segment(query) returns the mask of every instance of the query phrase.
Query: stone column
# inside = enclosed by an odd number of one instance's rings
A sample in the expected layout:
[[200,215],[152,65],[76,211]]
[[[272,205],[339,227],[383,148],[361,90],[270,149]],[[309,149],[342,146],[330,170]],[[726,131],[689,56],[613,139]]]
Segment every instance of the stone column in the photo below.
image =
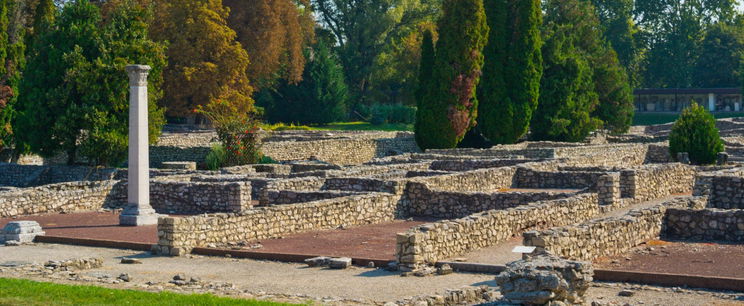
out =
[[709,94],[708,95],[708,108],[710,112],[715,112],[716,110],[716,98],[715,94],[711,93]]
[[148,130],[148,101],[147,78],[150,67],[142,65],[131,65],[126,67],[130,82],[129,141],[128,170],[128,204],[120,216],[120,225],[133,226],[157,224],[158,216],[152,208],[149,199],[149,153]]

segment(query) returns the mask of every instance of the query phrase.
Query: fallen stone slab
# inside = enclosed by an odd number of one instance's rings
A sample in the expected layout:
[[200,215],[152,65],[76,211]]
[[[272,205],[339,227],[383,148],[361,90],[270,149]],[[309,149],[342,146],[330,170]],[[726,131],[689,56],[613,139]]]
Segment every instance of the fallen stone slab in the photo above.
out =
[[121,264],[142,264],[142,261],[138,259],[130,258],[122,258],[121,260]]
[[331,258],[322,256],[321,257],[317,257],[306,259],[304,261],[307,265],[311,267],[315,267],[328,266],[330,262]]
[[329,263],[329,267],[333,269],[345,269],[351,266],[352,262],[352,259],[347,257],[343,257],[341,258],[334,258],[330,259]]

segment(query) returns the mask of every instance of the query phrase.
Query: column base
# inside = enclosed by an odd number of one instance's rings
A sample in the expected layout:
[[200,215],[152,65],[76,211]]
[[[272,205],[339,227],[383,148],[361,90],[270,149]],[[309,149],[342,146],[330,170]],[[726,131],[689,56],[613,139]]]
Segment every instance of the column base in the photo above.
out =
[[120,226],[133,226],[152,225],[156,225],[160,216],[152,208],[146,209],[140,209],[136,206],[129,206],[124,209],[119,217],[120,222]]

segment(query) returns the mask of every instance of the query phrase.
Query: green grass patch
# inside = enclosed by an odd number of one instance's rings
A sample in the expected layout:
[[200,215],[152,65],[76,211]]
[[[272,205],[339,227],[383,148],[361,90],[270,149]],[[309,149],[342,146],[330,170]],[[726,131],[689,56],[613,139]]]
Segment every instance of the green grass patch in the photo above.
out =
[[206,294],[195,294],[189,295],[166,292],[155,293],[130,290],[118,290],[92,286],[63,285],[57,284],[14,279],[6,279],[0,278],[0,305],[101,305],[215,305],[254,305],[258,306],[289,305],[285,304],[252,300],[224,298]]
[[[676,121],[679,116],[679,113],[636,113],[633,120],[633,125],[638,126],[642,125],[644,126],[649,125],[653,125],[669,123]],[[733,112],[729,113],[715,113],[713,114],[715,118],[720,119],[725,118],[744,117],[744,112]]]
[[312,126],[289,124],[280,123],[263,125],[262,128],[272,131],[304,130],[323,131],[413,131],[413,124],[403,124],[399,123],[391,124],[388,123],[379,125],[374,125],[368,122],[340,122],[338,123],[333,123],[325,125]]

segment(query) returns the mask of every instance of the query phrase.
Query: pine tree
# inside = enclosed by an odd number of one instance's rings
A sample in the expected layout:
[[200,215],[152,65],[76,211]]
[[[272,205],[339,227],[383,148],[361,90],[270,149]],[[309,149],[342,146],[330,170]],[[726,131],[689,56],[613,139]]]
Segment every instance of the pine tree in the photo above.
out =
[[150,143],[156,141],[164,121],[162,109],[157,106],[157,101],[161,94],[162,72],[165,62],[164,46],[153,42],[147,38],[147,14],[128,6],[121,7],[107,20],[103,20],[97,7],[86,0],[79,0],[66,4],[59,18],[36,38],[21,86],[22,92],[18,102],[18,117],[16,121],[16,142],[25,148],[44,157],[51,157],[61,153],[67,153],[68,163],[75,163],[80,155],[92,165],[118,166],[126,157],[128,130],[128,78],[124,70],[125,66],[132,63],[148,64],[153,68],[149,76],[149,97]]
[[486,138],[495,143],[514,143],[527,132],[531,118],[537,106],[542,68],[540,27],[542,22],[541,0],[486,0],[485,3],[489,26],[491,30],[485,52],[483,84],[478,88],[479,112],[479,128]]
[[[34,11],[31,32],[26,36],[27,40],[26,44],[29,46],[33,44],[34,40],[45,31],[47,30],[47,27],[51,26],[54,22],[57,13],[57,9],[55,5],[54,0],[39,0]],[[29,51],[33,50],[30,47],[28,50]]]
[[222,5],[222,0],[175,0],[157,2],[156,22],[151,31],[155,39],[168,42],[168,65],[164,73],[165,82],[164,87],[165,94],[164,103],[170,116],[188,117],[198,105],[205,105],[216,99],[230,100],[239,110],[247,112],[253,111],[252,89],[246,74],[249,63],[248,54],[236,40],[236,33],[227,26],[228,9]]
[[278,89],[272,91],[267,111],[267,118],[273,122],[285,122],[307,124],[325,124],[342,120],[346,115],[346,103],[348,99],[348,90],[342,68],[325,41],[319,40],[314,47],[303,75],[303,80],[298,84],[292,84],[284,79]]
[[538,140],[565,141],[576,142],[584,140],[590,132],[601,126],[602,121],[591,116],[599,102],[599,96],[596,91],[592,63],[586,54],[593,50],[587,50],[582,44],[586,38],[584,29],[577,23],[579,15],[575,15],[576,12],[585,12],[577,0],[553,0],[548,3],[548,17],[545,29],[545,43],[543,47],[544,73],[541,83],[539,104],[535,115],[532,120],[532,138]]
[[466,132],[476,124],[478,101],[475,94],[480,79],[483,62],[483,49],[486,44],[489,29],[487,24],[482,0],[445,0],[443,4],[443,14],[438,23],[439,37],[436,46],[435,64],[432,73],[432,80],[422,100],[426,106],[418,109],[416,128],[418,146],[423,149],[440,148],[454,148],[463,138]]

